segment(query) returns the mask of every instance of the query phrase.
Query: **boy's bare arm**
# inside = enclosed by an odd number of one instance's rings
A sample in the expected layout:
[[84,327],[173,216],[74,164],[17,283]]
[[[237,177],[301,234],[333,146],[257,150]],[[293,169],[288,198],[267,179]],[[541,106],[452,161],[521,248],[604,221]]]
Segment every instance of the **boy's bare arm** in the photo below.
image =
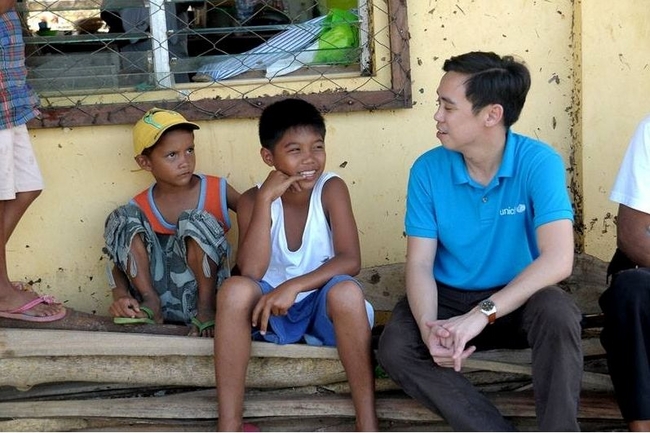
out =
[[135,317],[136,313],[139,313],[139,303],[131,295],[128,288],[128,280],[125,274],[118,268],[115,265],[112,270],[112,274],[115,285],[112,290],[113,302],[109,309],[110,314],[115,317]]
[[225,184],[227,185],[226,196],[227,205],[228,209],[233,210],[231,211],[237,212],[238,204],[241,194],[236,190],[229,184]]
[[354,276],[359,273],[361,265],[361,257],[359,237],[356,223],[347,186],[341,178],[335,177],[327,181],[324,187],[322,196],[323,208],[329,221],[332,232],[334,249],[334,256],[329,262],[335,261],[332,266],[337,274],[342,274]]
[[0,14],[3,14],[14,8],[16,4],[16,0],[0,0]]
[[650,267],[650,214],[642,212],[621,204],[619,207],[617,221],[617,246],[633,261],[639,265],[645,267]]
[[237,215],[239,233],[238,238],[237,264],[242,275],[257,280],[261,279],[266,271],[270,258],[270,229],[271,225],[270,208],[270,201],[267,207],[258,202],[258,188],[254,187],[243,193],[239,201]]

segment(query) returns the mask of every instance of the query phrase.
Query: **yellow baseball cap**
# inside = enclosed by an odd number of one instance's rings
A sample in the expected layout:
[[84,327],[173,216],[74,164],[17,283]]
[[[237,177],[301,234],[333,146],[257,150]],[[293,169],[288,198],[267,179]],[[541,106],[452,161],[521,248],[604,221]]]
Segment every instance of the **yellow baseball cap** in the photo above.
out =
[[191,129],[199,129],[198,125],[189,121],[179,113],[174,111],[156,108],[154,107],[145,113],[143,117],[133,126],[133,135],[134,155],[138,156],[146,149],[156,144],[164,132],[173,126],[180,125],[186,125]]

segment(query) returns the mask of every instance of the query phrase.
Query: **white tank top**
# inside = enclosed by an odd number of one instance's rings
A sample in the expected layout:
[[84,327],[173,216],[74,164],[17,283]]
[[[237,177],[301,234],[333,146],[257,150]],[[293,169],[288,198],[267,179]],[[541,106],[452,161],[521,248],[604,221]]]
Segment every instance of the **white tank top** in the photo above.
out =
[[[325,262],[334,256],[332,233],[324,213],[321,199],[323,187],[328,180],[333,177],[339,177],[334,173],[329,172],[321,174],[314,187],[310,199],[308,214],[302,238],[302,242],[298,250],[290,251],[288,247],[285,229],[283,206],[281,198],[274,200],[271,205],[271,257],[268,269],[263,277],[264,281],[275,287],[292,278],[300,276],[310,272],[321,266]],[[300,301],[312,291],[299,293],[296,302]]]

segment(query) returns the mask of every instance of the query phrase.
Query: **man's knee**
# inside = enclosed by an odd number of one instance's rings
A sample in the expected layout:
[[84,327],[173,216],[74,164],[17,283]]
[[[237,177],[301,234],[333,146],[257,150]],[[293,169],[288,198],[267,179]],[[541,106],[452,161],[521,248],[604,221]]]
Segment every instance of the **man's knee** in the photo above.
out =
[[380,336],[378,344],[378,348],[376,353],[377,359],[381,366],[388,372],[398,370],[402,364],[402,361],[400,360],[402,351],[401,347],[403,343],[403,337],[399,327],[393,325],[389,322],[385,327]]
[[576,333],[580,333],[581,328],[580,324],[582,317],[581,313],[575,301],[565,292],[561,288],[554,286],[550,286],[539,291],[532,296],[528,301],[525,308],[525,314],[532,325],[541,325],[548,329],[552,329],[558,332],[566,331]]
[[650,270],[644,268],[639,269],[631,269],[620,272],[613,277],[612,283],[608,290],[611,294],[608,301],[621,304],[642,305],[647,305],[650,301]]

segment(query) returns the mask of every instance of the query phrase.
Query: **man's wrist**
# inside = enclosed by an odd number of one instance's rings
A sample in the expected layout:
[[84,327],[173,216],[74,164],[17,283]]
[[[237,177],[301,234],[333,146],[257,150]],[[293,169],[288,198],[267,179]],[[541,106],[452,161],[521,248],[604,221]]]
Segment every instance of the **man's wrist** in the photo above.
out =
[[478,308],[479,312],[483,314],[487,319],[489,324],[493,324],[495,322],[497,314],[497,308],[495,303],[489,297],[478,304]]

